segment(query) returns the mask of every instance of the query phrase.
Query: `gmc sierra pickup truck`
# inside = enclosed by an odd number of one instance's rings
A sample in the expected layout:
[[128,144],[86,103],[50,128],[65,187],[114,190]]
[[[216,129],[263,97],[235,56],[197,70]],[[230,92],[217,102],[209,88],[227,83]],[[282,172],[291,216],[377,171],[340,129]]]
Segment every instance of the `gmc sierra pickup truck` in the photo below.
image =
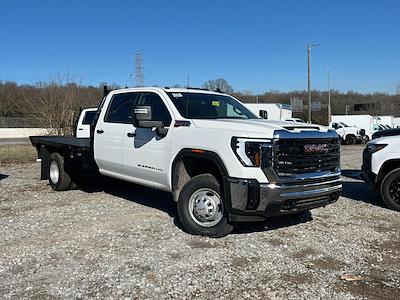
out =
[[41,161],[41,179],[48,179],[51,187],[57,191],[67,190],[76,186],[82,176],[99,173],[103,175],[170,192],[177,203],[177,211],[182,224],[189,233],[218,237],[228,234],[236,221],[262,221],[269,217],[301,213],[310,209],[323,206],[336,201],[340,195],[342,187],[340,164],[340,139],[334,130],[322,129],[317,125],[278,121],[267,121],[259,118],[252,113],[239,101],[230,95],[198,89],[143,88],[116,89],[105,96],[99,106],[91,127],[90,139],[63,136],[47,137],[31,136],[31,142],[36,147]]

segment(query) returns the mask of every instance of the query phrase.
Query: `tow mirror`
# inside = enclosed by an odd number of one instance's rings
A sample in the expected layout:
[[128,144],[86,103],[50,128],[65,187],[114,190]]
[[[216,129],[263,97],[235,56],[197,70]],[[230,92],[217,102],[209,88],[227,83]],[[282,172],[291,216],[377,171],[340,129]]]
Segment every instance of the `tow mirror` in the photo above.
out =
[[137,106],[134,110],[134,126],[138,128],[154,128],[155,126],[157,134],[161,136],[165,136],[167,134],[168,130],[167,128],[164,128],[164,124],[163,121],[161,121],[153,120],[152,110],[152,106]]

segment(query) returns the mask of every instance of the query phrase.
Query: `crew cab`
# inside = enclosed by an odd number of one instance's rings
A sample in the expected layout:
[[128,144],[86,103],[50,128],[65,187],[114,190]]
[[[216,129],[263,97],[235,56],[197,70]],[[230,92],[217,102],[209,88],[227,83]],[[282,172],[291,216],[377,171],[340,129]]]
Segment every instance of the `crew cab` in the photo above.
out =
[[389,208],[400,211],[400,155],[399,151],[400,145],[400,136],[388,136],[375,139],[369,142],[363,152],[363,163],[362,168],[364,180],[370,185],[372,189],[379,192],[383,200]]
[[178,215],[184,227],[189,233],[218,237],[228,234],[236,221],[261,221],[274,216],[296,214],[334,202],[339,198],[342,187],[340,164],[340,140],[335,131],[321,128],[317,125],[278,121],[268,121],[259,118],[247,109],[240,101],[229,95],[200,89],[179,89],[142,87],[117,90],[112,91],[102,99],[91,127],[90,138],[79,138],[62,136],[48,137],[31,136],[31,142],[36,147],[41,161],[41,179],[48,179],[53,190],[62,191],[75,187],[83,176],[97,173],[172,193],[177,205]]

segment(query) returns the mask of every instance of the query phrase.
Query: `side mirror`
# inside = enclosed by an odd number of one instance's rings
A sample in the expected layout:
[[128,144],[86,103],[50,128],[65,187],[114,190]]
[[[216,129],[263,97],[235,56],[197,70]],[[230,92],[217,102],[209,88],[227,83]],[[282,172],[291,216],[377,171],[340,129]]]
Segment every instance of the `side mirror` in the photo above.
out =
[[268,119],[268,112],[264,110],[260,110],[259,112],[259,116],[263,119]]
[[148,128],[159,127],[163,127],[163,122],[161,121],[153,121],[152,114],[152,110],[151,106],[137,106],[134,110],[134,126],[140,128]]
[[152,106],[137,106],[134,110],[134,126],[138,128],[154,128],[155,126],[157,134],[161,136],[165,136],[167,134],[168,130],[167,128],[164,128],[164,124],[163,121],[161,121],[153,120],[152,110]]

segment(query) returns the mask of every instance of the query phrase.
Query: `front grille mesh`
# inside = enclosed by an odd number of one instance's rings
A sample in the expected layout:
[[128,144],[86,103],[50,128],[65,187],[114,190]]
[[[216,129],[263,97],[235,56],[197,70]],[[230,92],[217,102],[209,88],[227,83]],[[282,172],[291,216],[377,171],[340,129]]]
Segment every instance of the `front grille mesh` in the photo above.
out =
[[[275,140],[273,150],[273,166],[278,176],[292,176],[298,174],[326,171],[335,171],[336,168],[340,166],[340,144],[339,139],[335,138],[329,139],[283,139]],[[325,153],[306,153],[304,149],[306,145],[320,145],[325,143],[327,146]]]

